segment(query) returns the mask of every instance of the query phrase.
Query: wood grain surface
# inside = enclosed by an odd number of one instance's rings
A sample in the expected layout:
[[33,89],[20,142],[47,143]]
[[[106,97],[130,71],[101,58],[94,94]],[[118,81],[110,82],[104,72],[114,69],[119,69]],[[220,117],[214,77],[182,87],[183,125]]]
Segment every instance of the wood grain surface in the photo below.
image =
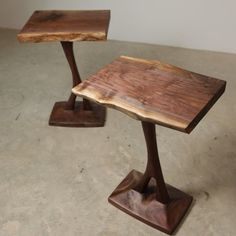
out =
[[72,90],[75,94],[84,97],[102,104],[119,110],[137,119],[154,123],[185,132],[190,133],[197,124],[223,93],[226,85],[225,81],[198,74],[158,61],[152,61],[122,56],[99,71],[99,72],[77,86]]
[[110,17],[110,10],[77,11],[63,11],[53,10],[51,11],[35,11],[18,35],[18,40],[21,42],[38,42],[61,41],[87,41],[106,40],[109,25]]
[[168,234],[172,234],[176,229],[181,222],[184,216],[188,210],[191,205],[193,198],[189,195],[177,189],[170,185],[166,184],[166,186],[170,199],[168,203],[164,204],[156,200],[156,189],[157,187],[155,182],[152,178],[144,192],[139,192],[134,189],[135,185],[139,182],[143,174],[133,169],[126,177],[118,186],[109,197],[108,201],[113,205],[124,212],[143,222],[155,228]]

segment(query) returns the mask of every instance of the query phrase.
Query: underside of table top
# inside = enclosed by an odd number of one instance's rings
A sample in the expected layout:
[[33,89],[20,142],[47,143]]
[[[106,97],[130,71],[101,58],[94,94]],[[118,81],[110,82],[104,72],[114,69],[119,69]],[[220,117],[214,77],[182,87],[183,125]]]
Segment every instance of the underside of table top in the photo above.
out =
[[78,11],[76,10],[70,11],[50,10],[48,11],[35,11],[18,35],[18,40],[21,42],[39,42],[62,41],[89,41],[106,40],[107,36],[110,18],[110,10],[100,10]]
[[158,61],[151,61],[123,56],[102,69],[97,73],[77,86],[72,90],[75,94],[89,99],[121,111],[135,118],[143,121],[147,121],[188,133],[190,133],[193,129],[223,93],[226,85],[225,81],[198,74]]

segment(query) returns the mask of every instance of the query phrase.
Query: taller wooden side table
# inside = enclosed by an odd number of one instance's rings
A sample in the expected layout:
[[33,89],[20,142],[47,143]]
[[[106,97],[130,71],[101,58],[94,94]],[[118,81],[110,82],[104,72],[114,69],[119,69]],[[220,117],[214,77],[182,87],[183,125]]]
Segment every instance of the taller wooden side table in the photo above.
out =
[[115,190],[109,198],[109,202],[125,212],[149,225],[169,234],[172,234],[189,208],[192,201],[192,197],[185,193],[165,183],[160,164],[156,140],[155,124],[157,124],[188,133],[190,133],[208,111],[222,94],[225,90],[226,82],[221,80],[212,78],[156,61],[150,61],[127,57],[121,57],[101,70],[90,78],[77,86],[72,90],[75,94],[107,106],[121,111],[141,121],[146,143],[148,155],[147,166],[144,174],[135,170],[131,171]]
[[[73,50],[73,41],[103,41],[107,39],[108,30],[110,18],[110,10],[88,11],[58,11],[54,10],[52,11],[35,11],[18,35],[18,40],[21,42],[32,42],[36,43],[43,42],[51,42],[60,41],[71,70],[73,79],[73,87],[82,82],[76,65]],[[81,102],[76,102],[76,97],[72,92],[68,100],[69,101],[56,102],[51,113],[48,125],[78,127],[93,127],[104,126],[106,114],[105,108],[93,103],[92,103],[85,99]]]

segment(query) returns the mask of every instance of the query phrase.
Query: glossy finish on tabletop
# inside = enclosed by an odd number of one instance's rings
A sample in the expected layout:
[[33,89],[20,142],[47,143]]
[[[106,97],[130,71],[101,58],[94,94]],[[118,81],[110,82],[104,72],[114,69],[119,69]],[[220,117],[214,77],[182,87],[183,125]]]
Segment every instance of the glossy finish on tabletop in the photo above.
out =
[[158,61],[152,61],[122,56],[102,69],[96,74],[92,76],[87,80],[73,89],[75,94],[91,99],[97,102],[117,109],[137,119],[150,122],[168,127],[185,132],[190,133],[193,129],[222,94],[225,90],[226,82],[222,80],[217,79],[195,73]]

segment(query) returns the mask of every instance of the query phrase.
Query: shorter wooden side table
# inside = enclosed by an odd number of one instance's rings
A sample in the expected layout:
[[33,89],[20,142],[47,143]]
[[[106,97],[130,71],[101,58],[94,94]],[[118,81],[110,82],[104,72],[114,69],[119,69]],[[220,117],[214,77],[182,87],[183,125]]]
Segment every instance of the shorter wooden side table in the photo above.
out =
[[160,164],[156,140],[155,124],[157,124],[188,133],[190,133],[198,123],[223,93],[227,82],[221,80],[212,78],[156,61],[151,61],[127,57],[121,57],[101,70],[90,78],[77,86],[72,90],[75,94],[107,106],[121,111],[141,121],[147,148],[147,165],[144,174],[133,169],[109,197],[109,202],[120,209],[141,221],[166,233],[172,234],[181,221],[191,204],[192,200],[191,196],[172,186],[165,183]]
[[[43,42],[54,42],[60,41],[69,64],[72,73],[73,83],[73,87],[82,82],[76,65],[73,50],[73,41],[103,41],[107,39],[108,30],[110,18],[110,10],[88,11],[59,11],[53,10],[51,11],[35,11],[18,35],[18,40],[21,42],[32,42],[36,43]],[[81,102],[76,102],[76,96],[72,92],[68,100],[69,101],[56,102],[51,113],[49,121],[49,125],[59,126],[80,127],[93,127],[104,126],[106,114],[106,109],[94,103],[92,103],[85,99]]]

